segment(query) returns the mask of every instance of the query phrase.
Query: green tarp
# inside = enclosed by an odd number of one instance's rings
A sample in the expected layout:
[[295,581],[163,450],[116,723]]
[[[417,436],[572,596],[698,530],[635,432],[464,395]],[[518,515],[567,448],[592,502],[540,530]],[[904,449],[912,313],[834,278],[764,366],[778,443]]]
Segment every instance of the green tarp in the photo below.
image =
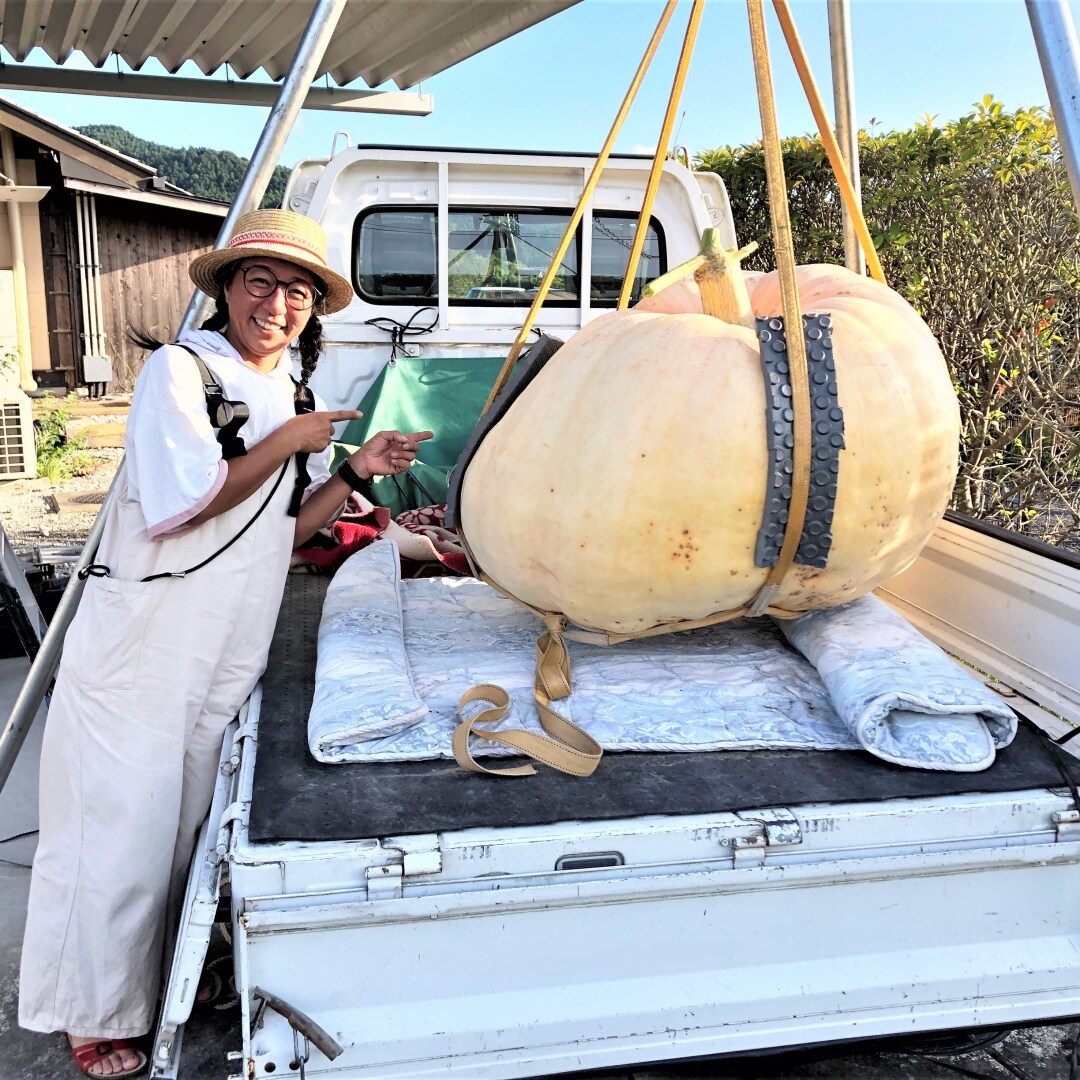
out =
[[400,357],[387,365],[357,407],[365,416],[347,425],[335,453],[335,464],[380,430],[398,429],[404,432],[431,430],[436,436],[420,445],[417,461],[409,472],[398,477],[379,477],[373,483],[378,502],[389,508],[395,516],[403,510],[446,501],[447,474],[453,468],[488,396],[505,359],[501,356],[471,357]]

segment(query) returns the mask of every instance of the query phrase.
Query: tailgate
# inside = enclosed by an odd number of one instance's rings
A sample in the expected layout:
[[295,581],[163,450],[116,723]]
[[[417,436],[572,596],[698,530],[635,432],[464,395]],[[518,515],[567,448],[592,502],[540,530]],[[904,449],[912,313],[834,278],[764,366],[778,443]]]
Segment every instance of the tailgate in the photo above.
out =
[[[1064,792],[1034,789],[843,804],[819,803],[725,813],[460,830],[405,837],[371,837],[345,842],[250,842],[242,815],[230,847],[238,973],[245,1018],[245,1054],[256,1076],[284,1070],[306,1055],[306,1075],[345,1077],[518,1077],[873,1036],[1066,1016],[1080,1011],[1080,841],[1075,807]],[[344,1048],[332,1064],[274,1011],[253,1009],[256,985],[310,1016]],[[250,782],[251,741],[241,768]]]

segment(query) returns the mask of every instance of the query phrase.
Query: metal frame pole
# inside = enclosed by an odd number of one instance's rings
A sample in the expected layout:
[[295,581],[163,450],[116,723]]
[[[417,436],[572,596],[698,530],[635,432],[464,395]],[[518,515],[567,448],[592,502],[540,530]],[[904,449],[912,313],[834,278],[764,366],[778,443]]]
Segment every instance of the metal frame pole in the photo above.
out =
[[4,786],[39,708],[47,695],[59,660],[64,636],[78,606],[86,582],[78,578],[78,571],[91,562],[100,542],[106,522],[105,507],[113,503],[123,462],[114,477],[104,504],[95,521],[82,552],[73,569],[71,576],[17,697],[6,725],[0,736],[0,791]]
[[[255,149],[250,159],[239,189],[221,228],[215,248],[224,247],[237,219],[246,213],[257,208],[268,187],[290,133],[346,4],[347,0],[319,0],[299,44],[289,73],[283,81],[277,101],[271,110]],[[199,313],[208,298],[196,290],[182,321],[181,330],[191,329],[198,320]]]
[[[850,25],[850,0],[829,0],[827,4],[836,132],[837,141],[849,175],[856,199],[861,204],[861,184],[857,135],[858,127],[856,115]],[[854,225],[846,208],[842,206],[845,264],[847,268],[862,275],[866,273],[866,262]]]
[[[283,81],[277,102],[270,112],[235,199],[223,225],[215,247],[223,247],[237,218],[257,206],[268,186],[278,159],[348,0],[318,0],[299,44],[289,73]],[[73,572],[0,738],[0,791],[5,784],[35,716],[48,691],[59,660],[64,636],[77,608],[85,583],[78,575],[95,557],[109,513],[116,499],[124,463],[122,461]],[[182,329],[189,329],[197,319],[202,293],[196,292],[182,322]]]
[[1059,142],[1069,178],[1075,205],[1080,211],[1080,48],[1070,9],[1066,0],[1026,0],[1026,5],[1058,135]]

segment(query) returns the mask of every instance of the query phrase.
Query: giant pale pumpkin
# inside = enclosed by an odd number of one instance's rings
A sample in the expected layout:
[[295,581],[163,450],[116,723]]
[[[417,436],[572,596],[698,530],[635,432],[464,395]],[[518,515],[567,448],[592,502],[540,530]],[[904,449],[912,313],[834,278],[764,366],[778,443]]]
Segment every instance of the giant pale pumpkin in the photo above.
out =
[[[608,313],[587,325],[562,347],[482,443],[464,476],[460,524],[481,567],[505,589],[534,607],[563,613],[581,626],[623,633],[739,608],[754,599],[769,571],[753,562],[767,484],[766,400],[755,332],[703,313],[694,280],[685,278],[629,311]],[[772,605],[793,612],[843,603],[866,592],[912,563],[946,509],[956,472],[959,423],[957,402],[941,352],[925,324],[903,299],[885,286],[835,266],[807,266],[797,269],[802,311],[831,314],[839,404],[843,408],[846,446],[840,454],[831,551],[823,570],[795,564]],[[782,314],[776,273],[744,276],[754,315]]]

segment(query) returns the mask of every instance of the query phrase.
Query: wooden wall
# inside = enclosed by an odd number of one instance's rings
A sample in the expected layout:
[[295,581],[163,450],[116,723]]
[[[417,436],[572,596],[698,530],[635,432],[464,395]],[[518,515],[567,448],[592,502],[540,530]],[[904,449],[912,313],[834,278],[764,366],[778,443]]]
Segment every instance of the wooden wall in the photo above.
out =
[[187,273],[190,260],[213,246],[222,218],[122,199],[96,198],[103,315],[108,355],[112,358],[113,381],[109,385],[109,394],[130,391],[146,354],[128,340],[127,333],[129,325],[167,341],[174,335],[194,291]]
[[43,259],[43,286],[45,294],[49,341],[49,367],[35,363],[35,378],[41,387],[65,387],[72,391],[79,383],[79,359],[82,353],[79,318],[81,309],[79,292],[74,212],[74,204],[70,194],[61,187],[53,186],[48,195],[39,205]]

